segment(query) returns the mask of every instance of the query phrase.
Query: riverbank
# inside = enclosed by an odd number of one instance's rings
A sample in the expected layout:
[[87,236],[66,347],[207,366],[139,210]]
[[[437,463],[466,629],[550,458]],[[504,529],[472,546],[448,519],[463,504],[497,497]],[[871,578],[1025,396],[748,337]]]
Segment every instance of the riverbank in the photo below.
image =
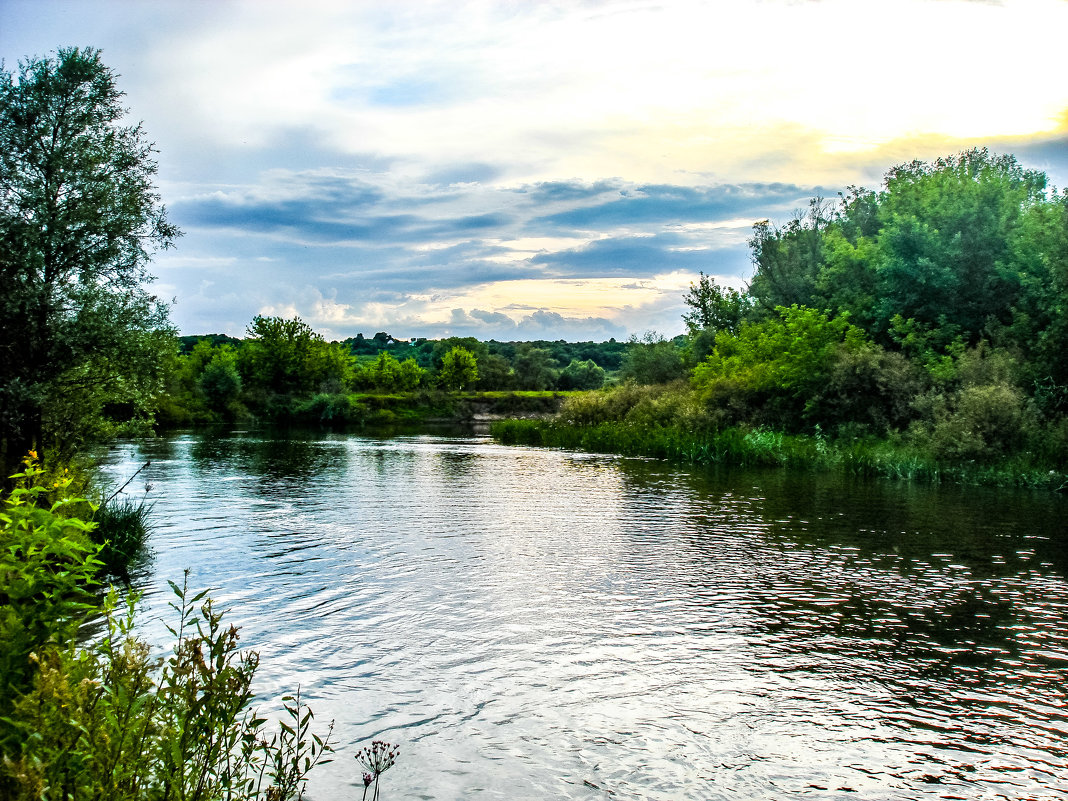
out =
[[832,471],[855,476],[877,477],[934,484],[940,483],[1019,488],[1057,492],[1068,491],[1068,473],[1034,465],[1024,455],[983,464],[975,461],[951,463],[937,460],[917,448],[875,438],[843,440],[833,440],[821,435],[787,434],[764,428],[731,427],[717,432],[694,432],[675,427],[654,427],[617,421],[580,425],[554,420],[508,419],[491,423],[490,433],[498,442],[664,459],[681,463],[709,466],[773,467],[820,471]]

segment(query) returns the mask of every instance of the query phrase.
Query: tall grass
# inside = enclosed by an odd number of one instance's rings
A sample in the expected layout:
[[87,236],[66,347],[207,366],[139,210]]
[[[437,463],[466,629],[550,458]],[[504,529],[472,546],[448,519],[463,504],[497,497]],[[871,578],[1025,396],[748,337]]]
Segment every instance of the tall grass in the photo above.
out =
[[504,420],[491,424],[490,434],[502,444],[529,445],[665,459],[691,464],[748,467],[780,467],[841,472],[850,475],[876,477],[933,484],[950,483],[1064,491],[1068,488],[1068,474],[1036,467],[1022,458],[992,464],[942,462],[914,447],[873,438],[861,440],[830,440],[817,430],[815,434],[787,434],[764,428],[731,427],[715,432],[693,431],[671,426],[654,427],[624,422],[605,422],[588,425],[577,425],[558,420]]
[[149,518],[151,506],[143,500],[139,501],[127,497],[121,498],[109,499],[96,510],[92,520],[98,525],[90,532],[91,541],[101,546],[97,556],[107,571],[120,576],[127,573],[131,564],[145,552],[149,531]]

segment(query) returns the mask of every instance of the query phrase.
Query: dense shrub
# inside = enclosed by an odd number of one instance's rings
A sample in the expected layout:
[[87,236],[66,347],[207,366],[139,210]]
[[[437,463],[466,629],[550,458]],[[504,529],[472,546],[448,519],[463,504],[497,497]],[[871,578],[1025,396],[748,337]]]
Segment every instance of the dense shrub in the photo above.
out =
[[[122,616],[114,590],[101,605],[97,597],[98,547],[90,541],[94,525],[65,513],[85,503],[76,499],[50,499],[69,490],[70,480],[42,481],[44,474],[30,458],[0,512],[0,676],[0,798],[21,801],[56,799],[227,801],[283,801],[301,797],[306,774],[331,750],[327,739],[311,732],[312,715],[297,695],[282,700],[289,719],[270,737],[264,720],[250,710],[251,684],[259,660],[255,652],[238,650],[238,630],[226,624],[204,592],[194,595],[172,583],[177,598],[174,651],[166,659],[154,659],[147,644],[133,634],[134,604]],[[106,635],[96,643],[79,642],[78,631],[101,608],[106,622]]]
[[0,519],[0,634],[0,743],[11,741],[11,732],[5,720],[10,716],[14,699],[29,686],[33,671],[30,654],[43,643],[71,641],[88,612],[93,608],[95,582],[100,563],[96,557],[99,548],[90,538],[91,525],[65,513],[81,501],[61,497],[71,481],[65,478],[42,483],[43,472],[32,458],[26,460],[24,471],[13,476],[16,486],[5,499]]
[[562,421],[575,425],[592,425],[604,422],[623,420],[634,407],[644,400],[660,396],[669,390],[662,386],[642,386],[632,382],[628,382],[602,391],[584,393],[570,396],[564,400],[559,412],[559,417]]
[[98,558],[107,570],[116,574],[125,574],[133,561],[145,551],[149,530],[148,522],[150,507],[143,498],[139,501],[126,497],[120,499],[115,497],[101,504],[94,514],[92,520],[95,525],[90,531],[90,540],[100,546]]
[[951,401],[935,411],[934,422],[917,428],[916,433],[929,439],[929,445],[937,459],[988,461],[1007,454],[1019,446],[1028,422],[1028,414],[1023,393],[1016,387],[1002,383],[964,387]]
[[561,390],[590,390],[599,389],[603,386],[605,379],[605,370],[590,360],[583,361],[573,360],[560,374],[556,382],[557,388]]
[[621,372],[622,378],[646,385],[664,384],[684,378],[686,374],[683,351],[672,342],[652,332],[648,332],[641,337],[631,337],[622,363]]
[[776,308],[776,316],[757,322],[743,323],[736,335],[725,331],[717,334],[715,351],[693,372],[693,385],[703,392],[710,405],[726,405],[735,407],[736,411],[728,416],[747,418],[749,422],[795,428],[803,422],[818,422],[818,409],[808,403],[826,383],[835,363],[843,352],[861,350],[865,345],[864,334],[844,317],[831,319],[818,310],[796,306]]
[[349,396],[345,394],[337,394],[319,393],[298,404],[292,409],[292,417],[300,422],[332,424],[344,424],[353,420],[355,415],[354,406]]
[[886,351],[874,344],[859,348],[840,348],[835,353],[824,380],[806,403],[808,416],[833,432],[845,426],[854,431],[863,430],[876,434],[885,434],[892,430],[905,428],[917,414],[912,400],[925,389],[925,374],[899,353]]

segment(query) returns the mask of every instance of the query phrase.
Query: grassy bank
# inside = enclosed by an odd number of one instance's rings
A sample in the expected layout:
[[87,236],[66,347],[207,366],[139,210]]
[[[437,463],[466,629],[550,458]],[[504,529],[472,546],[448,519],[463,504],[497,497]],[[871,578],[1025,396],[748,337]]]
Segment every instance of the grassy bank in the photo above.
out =
[[491,435],[503,444],[520,444],[665,459],[684,463],[709,466],[772,467],[841,472],[848,475],[878,477],[929,483],[948,483],[1063,491],[1068,490],[1068,473],[1039,467],[1020,456],[989,463],[939,461],[917,448],[880,439],[831,440],[821,435],[786,434],[763,428],[732,427],[716,432],[694,432],[671,426],[659,427],[616,421],[579,425],[556,420],[502,420],[491,424]]

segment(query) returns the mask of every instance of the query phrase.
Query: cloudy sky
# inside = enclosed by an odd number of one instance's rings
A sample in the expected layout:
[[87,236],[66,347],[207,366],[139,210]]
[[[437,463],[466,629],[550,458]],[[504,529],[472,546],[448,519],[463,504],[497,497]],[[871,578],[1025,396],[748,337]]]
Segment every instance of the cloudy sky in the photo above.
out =
[[746,242],[754,220],[786,221],[813,196],[833,197],[850,185],[877,187],[889,166],[983,145],[1047,172],[1056,186],[1068,185],[1068,72],[1062,52],[1068,36],[1068,1],[820,0],[464,2],[291,2],[202,0],[0,0],[0,53],[9,71],[22,58],[73,45],[98,47],[117,74],[132,114],[159,148],[159,187],[172,219],[186,232],[176,248],[155,258],[156,292],[176,300],[171,316],[183,333],[241,333],[254,314],[298,315],[332,339],[385,330],[398,337],[472,335],[482,338],[600,340],[653,330],[669,335],[681,332],[682,293],[700,270],[738,287],[752,274]]

